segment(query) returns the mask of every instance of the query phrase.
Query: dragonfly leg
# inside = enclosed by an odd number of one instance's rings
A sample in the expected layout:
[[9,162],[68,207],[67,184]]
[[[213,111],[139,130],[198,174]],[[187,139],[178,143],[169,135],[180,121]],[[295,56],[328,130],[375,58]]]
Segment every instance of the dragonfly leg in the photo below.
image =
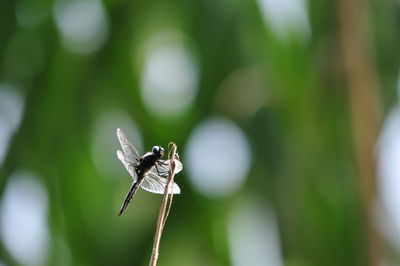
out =
[[168,166],[169,164],[165,161],[167,160],[160,160],[156,162],[161,165]]
[[166,166],[168,169],[169,165],[166,160],[158,160],[155,165],[156,167],[156,169],[159,175],[161,176],[165,176],[169,173],[167,173],[168,170],[164,168],[164,170],[162,167],[161,171],[162,170],[161,172],[157,167],[157,163],[159,165]]
[[157,166],[157,162],[155,165],[156,170],[158,174],[158,175],[162,175],[161,174]]

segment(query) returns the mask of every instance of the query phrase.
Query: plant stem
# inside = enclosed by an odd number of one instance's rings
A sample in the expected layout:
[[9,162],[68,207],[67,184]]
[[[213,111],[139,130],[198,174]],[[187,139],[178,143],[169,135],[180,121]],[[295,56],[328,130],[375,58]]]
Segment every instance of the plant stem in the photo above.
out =
[[342,0],[338,2],[338,9],[344,66],[344,73],[347,79],[349,94],[351,116],[355,145],[355,155],[359,173],[359,181],[361,196],[365,214],[366,249],[368,250],[368,265],[372,266],[381,265],[384,260],[383,245],[380,234],[376,227],[376,213],[375,212],[377,195],[376,176],[376,165],[375,154],[376,144],[379,132],[380,117],[379,94],[376,89],[379,88],[378,80],[366,33],[363,22],[366,21],[366,1],[356,0]]
[[[170,187],[173,181],[175,173],[175,166],[176,148],[177,150],[176,144],[172,143],[172,150],[170,158],[170,167],[168,173],[167,182],[162,201],[157,222],[157,226],[154,239],[153,248],[151,257],[150,266],[156,266],[159,254],[159,249],[160,241],[165,223],[166,219],[166,213],[167,205],[169,198],[170,194],[169,193]],[[170,200],[172,202],[172,196]],[[171,202],[170,205],[171,207]]]

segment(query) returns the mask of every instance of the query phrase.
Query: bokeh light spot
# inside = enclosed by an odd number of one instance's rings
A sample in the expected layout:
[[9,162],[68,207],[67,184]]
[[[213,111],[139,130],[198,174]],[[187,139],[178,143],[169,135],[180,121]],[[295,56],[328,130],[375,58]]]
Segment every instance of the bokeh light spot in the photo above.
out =
[[197,127],[190,137],[185,155],[187,167],[193,185],[201,192],[206,195],[216,197],[225,196],[238,188],[244,182],[249,170],[251,159],[250,149],[246,138],[241,129],[230,121],[220,118],[215,118],[202,123],[199,127]]
[[24,107],[24,101],[23,97],[16,88],[11,85],[2,83],[4,84],[0,84],[0,164],[2,163],[7,152],[10,140],[13,134],[18,127],[21,121]]
[[1,236],[5,246],[10,253],[23,265],[44,265],[47,257],[49,232],[47,225],[48,199],[46,191],[38,181],[37,177],[28,172],[23,171],[19,171],[11,176],[6,188],[3,198],[1,207]]
[[380,196],[390,219],[392,222],[395,230],[390,233],[390,238],[394,241],[394,243],[400,251],[400,214],[399,210],[400,196],[399,190],[400,186],[400,165],[398,161],[400,157],[400,107],[397,107],[393,110],[392,110],[387,118],[380,136],[378,154],[378,168],[379,178],[378,180]]
[[94,127],[91,148],[92,158],[96,169],[106,177],[125,176],[125,170],[118,159],[116,153],[117,149],[120,149],[120,145],[116,135],[116,129],[121,127],[132,143],[139,152],[143,152],[143,143],[141,134],[134,122],[126,113],[118,111],[110,111],[99,117]]
[[272,91],[267,88],[265,74],[260,67],[255,66],[238,69],[229,75],[222,83],[217,92],[215,99],[217,107],[225,114],[229,114],[229,116],[244,120],[248,119],[264,106],[268,104],[272,101],[271,92]]
[[109,25],[108,16],[100,0],[74,0],[70,1],[60,0],[55,3],[54,11],[54,15],[57,27],[62,37],[64,46],[68,49],[79,54],[86,54],[95,52],[101,47],[102,47],[108,35]]
[[266,265],[275,266],[279,266],[283,265],[279,238],[278,228],[275,215],[270,208],[266,208],[265,204],[258,203],[257,201],[245,200],[234,211],[230,218],[228,226],[228,234],[230,250],[232,261],[232,265],[237,266],[261,266]]
[[197,93],[198,67],[182,35],[178,33],[169,33],[161,33],[157,34],[148,40],[145,44],[144,64],[142,72],[141,83],[142,98],[147,108],[158,115],[165,117],[169,117],[178,115],[191,105]]
[[294,33],[301,37],[307,37],[303,39],[309,39],[311,36],[311,29],[305,0],[257,0],[260,9],[265,22],[278,37],[282,39],[286,39],[291,33]]

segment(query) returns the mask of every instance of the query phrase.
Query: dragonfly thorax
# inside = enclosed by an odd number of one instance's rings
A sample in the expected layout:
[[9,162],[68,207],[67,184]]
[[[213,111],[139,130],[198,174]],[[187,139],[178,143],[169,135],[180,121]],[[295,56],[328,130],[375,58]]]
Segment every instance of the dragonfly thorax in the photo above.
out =
[[[154,152],[154,146],[153,148],[153,152],[149,152],[144,155],[140,160],[139,164],[136,165],[135,169],[137,174],[139,178],[144,176],[157,162],[158,160],[162,158],[162,154],[160,152],[156,153]],[[155,146],[155,147],[159,147],[162,149],[160,146]]]

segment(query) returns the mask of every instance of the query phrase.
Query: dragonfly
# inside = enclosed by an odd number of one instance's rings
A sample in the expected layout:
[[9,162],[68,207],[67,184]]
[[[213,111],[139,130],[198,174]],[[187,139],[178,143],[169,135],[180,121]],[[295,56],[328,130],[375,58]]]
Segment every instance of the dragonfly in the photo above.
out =
[[[163,160],[164,150],[161,146],[154,146],[151,151],[141,156],[128,139],[123,131],[118,127],[116,134],[121,145],[122,151],[117,149],[117,154],[118,158],[123,164],[133,180],[131,187],[127,194],[119,212],[119,216],[125,211],[134,195],[139,187],[147,191],[158,194],[163,194],[166,187],[168,173],[170,166],[171,160]],[[169,188],[170,193],[176,194],[180,194],[180,188],[174,181]],[[179,173],[183,169],[183,165],[179,160],[175,159],[175,173]]]

